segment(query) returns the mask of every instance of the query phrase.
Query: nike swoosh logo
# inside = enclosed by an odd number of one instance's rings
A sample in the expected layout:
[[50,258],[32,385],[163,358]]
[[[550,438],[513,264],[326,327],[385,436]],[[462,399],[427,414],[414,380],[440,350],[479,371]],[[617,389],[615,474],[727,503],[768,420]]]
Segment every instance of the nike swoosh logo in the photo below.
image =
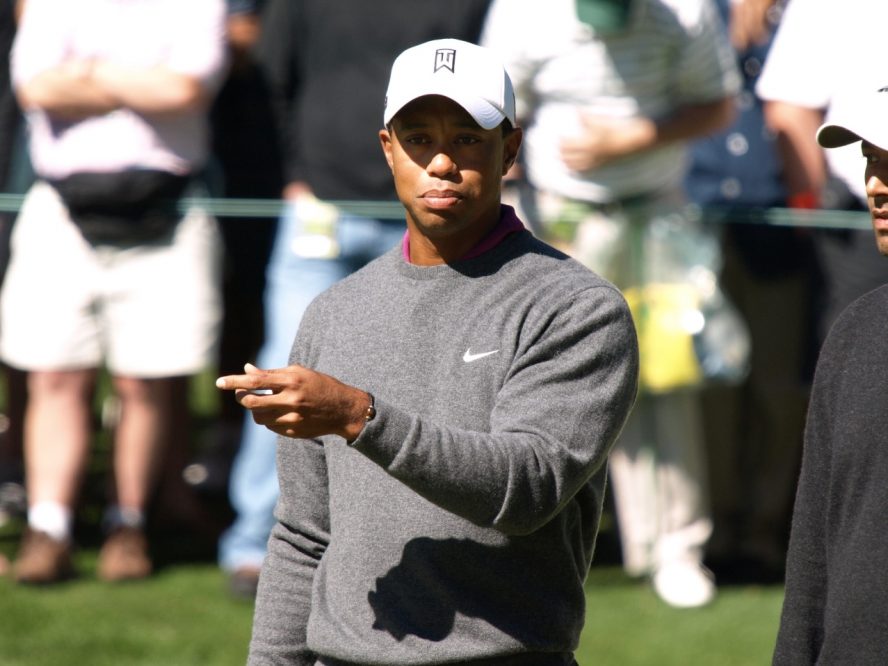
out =
[[463,361],[466,363],[470,363],[485,357],[498,353],[499,349],[495,350],[481,353],[472,354],[470,348],[468,348],[463,356]]

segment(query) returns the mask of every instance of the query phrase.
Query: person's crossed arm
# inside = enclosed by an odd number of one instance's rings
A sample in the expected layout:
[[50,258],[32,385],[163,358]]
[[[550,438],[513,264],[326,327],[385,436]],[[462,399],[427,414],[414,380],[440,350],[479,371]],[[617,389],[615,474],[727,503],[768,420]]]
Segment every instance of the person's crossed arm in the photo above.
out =
[[101,59],[72,59],[44,71],[17,89],[17,96],[23,108],[39,108],[55,117],[73,120],[104,114],[119,108],[129,108],[137,112],[151,115],[184,113],[201,107],[209,102],[209,92],[198,78],[177,72],[161,65],[145,68],[128,66]]

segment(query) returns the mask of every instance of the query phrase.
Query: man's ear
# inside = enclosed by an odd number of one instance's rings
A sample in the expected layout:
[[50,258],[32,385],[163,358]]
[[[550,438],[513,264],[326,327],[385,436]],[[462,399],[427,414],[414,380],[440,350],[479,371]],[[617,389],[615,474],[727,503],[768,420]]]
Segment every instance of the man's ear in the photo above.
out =
[[503,168],[502,175],[506,175],[518,159],[519,150],[523,139],[523,131],[520,127],[516,127],[504,137],[503,164]]
[[390,171],[393,167],[393,158],[392,154],[393,140],[389,128],[385,128],[380,130],[378,135],[384,155],[390,169]]

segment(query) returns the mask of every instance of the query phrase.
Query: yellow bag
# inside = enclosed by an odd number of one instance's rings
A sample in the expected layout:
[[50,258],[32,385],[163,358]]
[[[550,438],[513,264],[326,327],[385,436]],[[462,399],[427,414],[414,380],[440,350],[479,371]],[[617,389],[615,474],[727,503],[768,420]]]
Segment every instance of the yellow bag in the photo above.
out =
[[632,313],[637,330],[640,356],[640,388],[655,393],[701,384],[704,378],[694,344],[694,336],[703,329],[704,319],[700,306],[699,292],[693,285],[685,284],[654,283],[628,289],[623,292]]

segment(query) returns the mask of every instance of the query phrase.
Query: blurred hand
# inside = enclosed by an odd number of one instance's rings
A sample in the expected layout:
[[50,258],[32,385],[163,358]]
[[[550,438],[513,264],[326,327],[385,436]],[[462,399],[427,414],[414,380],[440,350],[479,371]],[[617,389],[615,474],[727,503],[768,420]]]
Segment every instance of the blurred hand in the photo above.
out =
[[314,197],[311,187],[307,183],[300,181],[294,181],[287,184],[284,188],[282,194],[282,198],[289,200],[295,200],[307,196]]
[[259,37],[261,29],[259,16],[254,13],[238,13],[229,16],[226,25],[227,38],[230,52],[232,57],[231,64],[233,72],[238,73],[246,71],[251,63],[251,52]]
[[370,401],[369,393],[345,384],[330,376],[296,365],[274,370],[263,370],[247,363],[244,375],[231,375],[218,378],[215,385],[222,390],[234,390],[236,400],[251,413],[255,422],[281,435],[296,438],[312,438],[332,434],[352,441],[359,435],[365,423],[364,416]]
[[651,122],[641,118],[631,118],[617,119],[597,116],[580,112],[581,132],[576,136],[563,139],[560,145],[561,158],[570,170],[580,172],[588,171],[597,168],[617,159],[638,151],[642,141],[646,140],[644,133],[650,131]]

